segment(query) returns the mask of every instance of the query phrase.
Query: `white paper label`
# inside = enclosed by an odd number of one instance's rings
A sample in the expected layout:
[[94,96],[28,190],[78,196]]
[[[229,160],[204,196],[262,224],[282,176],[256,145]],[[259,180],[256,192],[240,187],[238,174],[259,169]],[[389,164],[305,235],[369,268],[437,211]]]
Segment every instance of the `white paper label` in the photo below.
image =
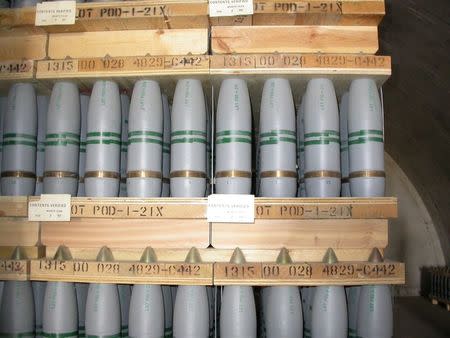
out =
[[35,26],[60,25],[70,25],[75,23],[76,5],[76,1],[54,1],[50,2],[37,3],[36,7]]
[[207,222],[236,223],[254,223],[255,216],[254,195],[226,194],[214,194],[208,196],[207,217]]
[[71,194],[42,194],[39,200],[30,201],[28,207],[28,221],[70,221],[71,211]]
[[212,17],[230,16],[249,15],[253,15],[253,0],[209,0],[209,16]]

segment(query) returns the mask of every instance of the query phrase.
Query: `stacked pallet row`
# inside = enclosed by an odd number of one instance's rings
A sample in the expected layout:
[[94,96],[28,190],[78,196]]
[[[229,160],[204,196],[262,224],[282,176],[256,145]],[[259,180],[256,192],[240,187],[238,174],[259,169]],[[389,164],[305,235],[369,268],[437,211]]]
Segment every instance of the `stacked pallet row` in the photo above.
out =
[[[404,283],[404,264],[396,262],[368,261],[374,248],[382,252],[388,244],[388,218],[397,217],[397,200],[393,198],[256,198],[254,207],[255,221],[251,224],[208,222],[208,201],[204,198],[92,198],[72,197],[70,221],[28,221],[30,203],[39,201],[39,197],[0,197],[0,279],[18,280],[180,285],[364,285]],[[361,77],[371,77],[379,87],[390,75],[390,57],[373,55],[378,49],[377,26],[384,14],[384,1],[316,1],[289,3],[270,1],[254,1],[254,15],[209,18],[207,1],[137,1],[77,4],[75,25],[34,27],[35,10],[31,8],[0,10],[0,88],[5,94],[13,82],[32,82],[38,92],[48,95],[57,80],[74,81],[82,92],[89,92],[98,79],[111,79],[130,94],[137,79],[146,78],[158,81],[164,93],[172,100],[178,79],[200,80],[213,113],[223,79],[238,77],[247,81],[254,112],[259,112],[263,84],[266,79],[275,76],[289,79],[296,101],[312,77],[324,76],[332,79],[338,96],[347,90],[352,80]],[[110,257],[112,253],[115,262],[98,262],[95,258]],[[148,257],[147,261],[140,262],[141,256]]]

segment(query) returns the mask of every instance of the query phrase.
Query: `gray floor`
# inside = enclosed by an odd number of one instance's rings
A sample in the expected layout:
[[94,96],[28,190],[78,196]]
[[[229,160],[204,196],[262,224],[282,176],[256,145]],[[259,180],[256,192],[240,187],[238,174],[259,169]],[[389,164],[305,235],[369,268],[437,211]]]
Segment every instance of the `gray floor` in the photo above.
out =
[[394,310],[394,338],[450,338],[450,312],[440,305],[432,305],[430,301],[421,297],[401,297],[395,299]]

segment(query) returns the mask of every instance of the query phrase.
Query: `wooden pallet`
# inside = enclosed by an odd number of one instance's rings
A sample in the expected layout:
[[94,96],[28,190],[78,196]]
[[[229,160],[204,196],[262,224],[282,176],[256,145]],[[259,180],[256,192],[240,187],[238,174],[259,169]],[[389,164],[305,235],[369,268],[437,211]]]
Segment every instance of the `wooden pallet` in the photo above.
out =
[[272,261],[263,261],[264,257],[258,256],[256,260],[249,259],[247,263],[237,264],[226,262],[229,257],[219,250],[212,249],[198,250],[201,261],[185,263],[180,255],[166,250],[154,250],[158,262],[142,263],[137,260],[117,260],[116,251],[112,251],[116,260],[112,262],[99,262],[92,259],[84,259],[75,256],[74,260],[67,261],[55,260],[49,258],[17,261],[8,259],[0,260],[0,279],[33,280],[83,282],[122,283],[131,284],[153,284],[230,285],[322,285],[400,284],[404,283],[404,264],[396,262],[370,263],[366,262],[342,261],[338,263],[330,264],[319,262],[300,260],[287,264],[279,264]]
[[[207,28],[211,25],[227,26],[232,25],[315,25],[377,26],[385,13],[384,0],[334,0],[330,1],[314,0],[285,3],[273,0],[254,0],[254,14],[246,16],[220,17],[208,17],[208,2],[204,0],[144,0],[136,1],[97,3],[80,3],[76,5],[76,20],[74,25],[52,26],[42,26],[37,29],[43,32],[55,33],[70,32],[160,29],[201,28]],[[25,29],[33,30],[35,21],[35,8],[31,7],[13,9],[0,9],[0,27],[10,30]]]
[[95,252],[105,245],[122,250],[141,250],[148,245],[158,249],[188,249],[193,246],[204,250],[211,245],[217,249],[230,250],[238,246],[246,250],[279,250],[282,246],[294,250],[306,250],[310,259],[319,260],[328,247],[350,252],[346,259],[365,261],[368,256],[368,248],[376,247],[382,249],[387,246],[387,218],[397,217],[397,202],[395,198],[359,199],[345,198],[323,199],[300,198],[280,199],[256,198],[255,207],[255,220],[254,224],[208,223],[206,218],[207,198],[185,199],[170,198],[150,199],[122,198],[71,198],[71,222],[27,222],[27,201],[34,201],[40,197],[0,197],[0,229],[2,233],[0,245],[7,246],[30,246],[41,244],[48,248],[57,247],[62,244],[74,248],[89,249]]

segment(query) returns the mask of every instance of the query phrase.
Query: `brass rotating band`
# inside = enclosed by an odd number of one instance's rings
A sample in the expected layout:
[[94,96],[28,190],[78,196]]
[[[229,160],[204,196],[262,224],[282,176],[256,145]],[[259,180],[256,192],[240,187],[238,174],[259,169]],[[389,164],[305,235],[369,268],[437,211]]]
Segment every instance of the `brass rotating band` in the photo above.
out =
[[127,178],[155,178],[160,179],[162,178],[162,174],[161,172],[146,170],[138,170],[134,171],[131,171],[127,172]]
[[65,171],[47,171],[45,172],[44,173],[44,178],[72,178],[76,179],[78,178],[78,174],[76,173]]
[[7,177],[24,178],[31,178],[35,179],[36,177],[35,173],[24,171],[5,171],[1,173],[1,177]]
[[108,171],[103,171],[99,170],[101,171],[93,171],[85,172],[85,178],[107,178],[120,179],[120,174],[116,172]]
[[162,183],[166,184],[170,184],[170,178],[164,177],[162,179]]
[[324,170],[320,170],[318,171],[314,171],[308,172],[304,174],[305,179],[312,178],[328,177],[331,178],[341,178],[341,176],[340,172]]
[[179,177],[186,178],[206,178],[206,173],[198,171],[186,170],[181,170],[179,171],[174,171],[170,173],[170,178],[181,178]]
[[349,179],[347,176],[346,178],[342,178],[341,181],[342,184],[347,183],[349,183]]
[[297,172],[293,171],[277,170],[273,170],[275,171],[265,171],[260,173],[260,178],[274,178],[272,177],[281,178],[287,178],[285,177],[292,178],[297,178]]
[[246,178],[250,178],[252,177],[252,173],[247,171],[233,170],[225,170],[227,171],[222,171],[216,172],[215,176],[216,178],[233,177]]
[[79,177],[79,183],[84,183],[84,177]]
[[38,183],[42,183],[43,181],[43,177],[41,176],[37,176],[36,179],[37,184]]
[[363,170],[361,171],[357,171],[350,173],[349,177],[350,179],[354,178],[367,177],[380,177],[384,178],[385,177],[385,173],[384,171],[374,170]]

